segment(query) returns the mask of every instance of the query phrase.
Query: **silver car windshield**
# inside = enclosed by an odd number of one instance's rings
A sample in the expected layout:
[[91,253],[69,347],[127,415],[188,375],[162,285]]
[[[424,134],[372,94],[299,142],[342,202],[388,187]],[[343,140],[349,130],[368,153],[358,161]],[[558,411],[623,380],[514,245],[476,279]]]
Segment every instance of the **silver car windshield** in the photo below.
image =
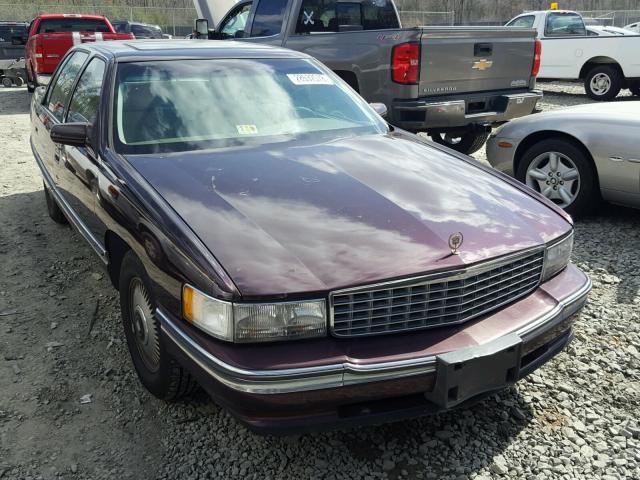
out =
[[115,95],[113,140],[117,151],[124,153],[176,152],[221,147],[274,143],[305,136],[314,136],[330,138],[387,132],[386,124],[361,98],[333,74],[308,59],[205,59],[201,60],[162,61],[124,63],[118,66]]

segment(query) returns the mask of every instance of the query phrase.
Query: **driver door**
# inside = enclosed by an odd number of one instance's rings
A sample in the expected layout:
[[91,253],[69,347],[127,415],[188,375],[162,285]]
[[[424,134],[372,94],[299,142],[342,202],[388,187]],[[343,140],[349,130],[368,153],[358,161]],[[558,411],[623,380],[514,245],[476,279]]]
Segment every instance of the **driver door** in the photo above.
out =
[[[62,151],[60,160],[58,181],[61,194],[89,230],[95,232],[97,228],[94,211],[97,188],[98,159],[97,148],[99,133],[96,127],[92,127],[91,139],[88,143],[94,145],[81,147],[67,146],[61,146]],[[71,96],[64,123],[78,122],[95,125],[101,99],[102,86],[106,68],[106,62],[98,57],[93,57],[88,63],[81,75]]]

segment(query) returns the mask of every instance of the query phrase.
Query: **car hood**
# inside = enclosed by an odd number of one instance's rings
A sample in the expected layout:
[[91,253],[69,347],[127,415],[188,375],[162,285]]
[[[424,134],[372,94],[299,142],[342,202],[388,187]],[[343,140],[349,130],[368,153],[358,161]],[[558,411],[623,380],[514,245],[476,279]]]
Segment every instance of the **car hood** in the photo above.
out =
[[[244,297],[277,296],[324,291],[413,275],[475,263],[548,242],[572,228],[560,215],[530,195],[477,166],[418,140],[413,136],[400,133],[347,138],[319,144],[300,141],[248,148],[196,152],[151,156],[128,156],[128,160],[164,198],[194,231],[227,271]],[[448,239],[456,231],[465,236],[459,255],[451,255]]]
[[613,119],[617,119],[634,122],[639,122],[637,101],[620,101],[618,102],[585,104],[554,110],[539,113],[519,118],[505,124],[505,130],[509,127],[530,124],[536,124],[551,122],[557,123],[561,122],[565,122],[570,118],[592,121],[610,121]]

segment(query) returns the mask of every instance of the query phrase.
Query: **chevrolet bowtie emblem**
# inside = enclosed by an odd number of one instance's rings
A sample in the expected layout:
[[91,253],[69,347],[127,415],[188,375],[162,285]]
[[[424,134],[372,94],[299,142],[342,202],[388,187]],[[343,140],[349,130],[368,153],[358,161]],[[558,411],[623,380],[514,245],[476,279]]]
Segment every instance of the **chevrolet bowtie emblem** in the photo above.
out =
[[492,67],[493,63],[493,61],[485,59],[481,59],[481,60],[474,62],[472,68],[478,70],[483,71],[488,69]]

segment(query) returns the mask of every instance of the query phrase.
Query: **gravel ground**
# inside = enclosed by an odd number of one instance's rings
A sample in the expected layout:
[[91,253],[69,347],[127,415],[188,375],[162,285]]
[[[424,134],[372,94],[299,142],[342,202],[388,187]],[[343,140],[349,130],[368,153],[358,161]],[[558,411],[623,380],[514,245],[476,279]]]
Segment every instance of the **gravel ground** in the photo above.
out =
[[[568,478],[640,479],[640,260],[638,253],[640,226],[639,212],[615,206],[604,206],[577,224],[574,260],[595,281],[589,302],[575,329],[576,339],[566,351],[518,385],[468,409],[432,417],[376,427],[282,438],[262,437],[251,434],[201,394],[184,403],[166,404],[148,395],[135,378],[122,335],[117,298],[99,262],[78,234],[47,219],[40,176],[29,149],[28,95],[24,89],[0,89],[0,419],[0,479],[200,478],[453,479],[523,478],[527,479]],[[542,109],[551,109],[588,101],[578,86],[548,83]]]

